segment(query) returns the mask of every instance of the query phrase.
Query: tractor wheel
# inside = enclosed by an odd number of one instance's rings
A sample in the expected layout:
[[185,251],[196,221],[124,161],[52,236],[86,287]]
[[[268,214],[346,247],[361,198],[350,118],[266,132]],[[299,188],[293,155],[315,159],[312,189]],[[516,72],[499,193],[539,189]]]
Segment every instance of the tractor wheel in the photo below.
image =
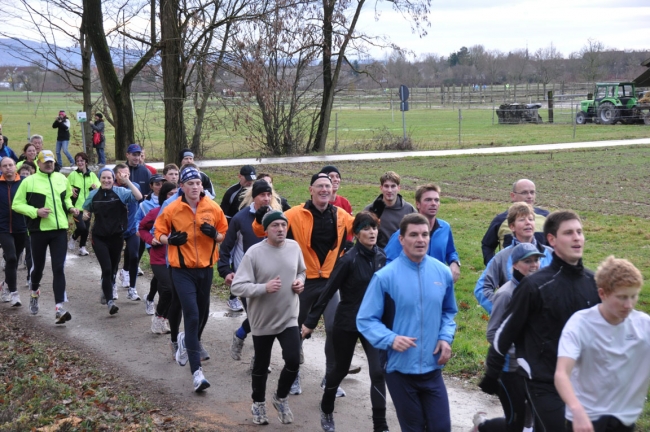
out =
[[611,102],[604,102],[599,106],[598,111],[598,117],[601,123],[607,125],[614,125],[619,121],[620,113],[616,108]]
[[576,115],[576,124],[581,125],[583,125],[587,123],[587,116],[585,112],[583,111],[578,111],[578,112]]
[[643,121],[645,125],[650,125],[650,111],[643,116]]

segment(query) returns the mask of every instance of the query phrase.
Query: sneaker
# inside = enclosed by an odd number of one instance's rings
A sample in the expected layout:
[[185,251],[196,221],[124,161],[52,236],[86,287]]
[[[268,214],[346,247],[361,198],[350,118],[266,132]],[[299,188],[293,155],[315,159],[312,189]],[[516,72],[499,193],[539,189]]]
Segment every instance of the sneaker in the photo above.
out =
[[79,255],[81,256],[85,256],[89,255],[89,253],[85,247],[81,247],[79,250]]
[[140,301],[141,299],[137,292],[136,288],[129,288],[128,291],[127,295],[127,299],[134,301]]
[[201,341],[199,341],[200,356],[200,360],[203,361],[209,360],[210,359],[210,355],[204,347]]
[[71,237],[68,242],[68,250],[72,251],[73,250],[74,250],[76,244],[76,240]]
[[31,314],[34,315],[38,314],[39,310],[39,302],[40,290],[35,290],[37,291],[31,291],[29,309]]
[[296,378],[291,386],[289,394],[293,395],[299,395],[302,393],[301,384],[300,371],[299,371],[296,377]]
[[278,412],[278,418],[282,424],[289,424],[293,422],[294,418],[291,410],[289,406],[287,397],[283,398],[278,398],[276,393],[273,394],[272,402],[274,407]]
[[123,269],[122,269],[120,273],[120,278],[122,283],[122,287],[125,288],[129,288],[130,286],[130,277],[129,272]]
[[109,313],[110,315],[114,315],[119,311],[119,307],[115,305],[114,301],[113,300],[109,300],[107,304],[109,309]]
[[147,315],[154,315],[155,313],[155,303],[152,301],[146,300],[145,303],[145,310]]
[[233,311],[241,311],[244,309],[242,304],[238,297],[227,301],[227,304],[229,308]]
[[237,337],[236,332],[234,332],[233,335],[231,344],[230,349],[230,353],[231,357],[235,360],[241,360],[241,355],[244,344],[244,340]]
[[116,284],[113,284],[112,289],[112,294],[113,300],[117,300],[118,298],[118,292]]
[[68,321],[71,320],[71,314],[67,311],[61,306],[57,307],[56,306],[55,319],[55,323],[58,324],[63,324]]
[[253,417],[253,423],[259,425],[268,425],[269,421],[266,410],[266,402],[253,402],[251,410]]
[[348,374],[358,374],[361,370],[361,366],[357,365],[352,365],[349,369]]
[[17,291],[12,293],[11,294],[11,306],[14,307],[19,307],[23,304],[21,302],[19,293]]
[[178,342],[174,342],[170,341],[170,347],[172,354],[173,360],[175,360],[175,356],[178,349]]
[[137,275],[139,276],[143,276],[144,274],[143,270],[138,266]]
[[[337,389],[336,396],[336,398],[344,397],[346,396],[346,392],[339,386]],[[326,384],[326,380],[325,376],[322,380],[321,384],[321,388],[324,390],[325,390]]]
[[171,331],[170,327],[169,322],[167,319],[163,318],[163,325],[164,333],[167,334],[171,333]]
[[304,353],[302,345],[301,344],[300,351],[300,359],[299,363],[302,364],[304,364],[305,359],[304,358]]
[[152,317],[151,328],[151,332],[155,334],[164,334],[164,329],[163,318],[155,315],[153,316]]
[[175,359],[177,363],[181,366],[185,366],[188,361],[188,356],[185,344],[185,336],[184,332],[179,332],[177,340],[177,349],[175,355]]
[[209,387],[210,387],[210,383],[206,380],[203,374],[202,368],[201,367],[196,371],[195,371],[193,375],[193,379],[194,391],[197,392],[201,392]]
[[11,300],[11,293],[6,283],[7,282],[2,282],[0,289],[0,299],[4,302],[10,302]]
[[100,296],[100,304],[105,305],[107,304],[107,301],[105,296],[103,292],[102,292]]
[[479,426],[487,420],[487,413],[485,412],[478,412],[474,415],[473,420],[473,424],[474,426],[471,432],[478,432],[478,430]]
[[326,432],[335,432],[335,423],[333,417],[333,413],[328,414],[324,413],[319,407],[320,415],[321,428]]

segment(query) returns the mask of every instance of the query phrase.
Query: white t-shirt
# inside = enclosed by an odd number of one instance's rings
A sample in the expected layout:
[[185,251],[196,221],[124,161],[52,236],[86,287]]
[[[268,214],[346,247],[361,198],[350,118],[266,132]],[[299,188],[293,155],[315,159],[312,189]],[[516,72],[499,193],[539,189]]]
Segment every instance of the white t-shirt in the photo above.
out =
[[[571,381],[576,395],[592,422],[604,415],[616,416],[624,425],[631,426],[636,421],[642,412],[650,383],[650,315],[635,310],[619,325],[611,325],[604,319],[597,306],[576,312],[566,323],[559,343],[558,356],[574,359],[576,363],[571,376]],[[572,413],[567,407],[565,416],[569,421],[573,420]]]

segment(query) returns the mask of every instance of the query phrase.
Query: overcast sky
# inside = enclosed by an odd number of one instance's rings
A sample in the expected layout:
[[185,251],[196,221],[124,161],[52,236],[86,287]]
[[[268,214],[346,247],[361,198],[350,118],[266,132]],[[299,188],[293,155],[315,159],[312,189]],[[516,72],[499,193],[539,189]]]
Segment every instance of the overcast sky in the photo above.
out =
[[[547,47],[552,43],[565,57],[583,47],[589,38],[600,41],[608,48],[631,50],[650,50],[650,0],[432,0],[429,20],[431,24],[427,36],[420,38],[411,32],[409,23],[400,15],[390,10],[390,2],[380,2],[381,17],[375,22],[373,3],[367,3],[358,28],[374,34],[385,33],[397,45],[411,49],[417,54],[435,53],[446,56],[464,46],[469,47],[481,43],[486,49],[506,52],[528,46],[530,52]],[[374,50],[373,57],[384,57],[379,51]]]

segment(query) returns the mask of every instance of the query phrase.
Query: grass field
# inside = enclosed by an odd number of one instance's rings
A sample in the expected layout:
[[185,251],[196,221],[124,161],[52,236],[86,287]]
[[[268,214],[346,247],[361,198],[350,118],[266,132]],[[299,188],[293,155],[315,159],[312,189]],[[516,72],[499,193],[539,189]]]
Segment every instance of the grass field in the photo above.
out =
[[[432,109],[418,108],[406,113],[406,129],[416,149],[439,149],[569,142],[574,141],[570,109],[555,109],[555,124],[499,125],[490,105],[479,109],[462,109],[461,138],[459,143],[459,114],[457,109]],[[59,110],[64,109],[72,120],[72,137],[69,151],[73,154],[82,149],[80,126],[76,121],[76,112],[81,106],[80,95],[59,93],[31,93],[28,100],[25,93],[2,91],[0,97],[3,128],[3,133],[10,138],[10,146],[18,153],[27,139],[29,122],[31,133],[43,134],[47,145],[53,149],[57,133],[51,126]],[[383,142],[399,140],[403,135],[400,111],[391,112],[388,103],[384,109],[368,108],[354,109],[350,107],[340,108],[335,103],[326,153],[334,153],[335,140],[338,144],[338,152],[356,153],[376,150]],[[234,127],[232,121],[224,116],[225,111],[212,106],[220,120],[210,127],[203,142],[207,158],[221,158],[247,156],[257,156],[261,153],[247,142],[245,129]],[[163,112],[162,102],[147,94],[134,94],[136,119],[136,135],[147,150],[149,160],[162,160],[164,135]],[[650,130],[647,126],[605,126],[589,124],[577,128],[575,141],[639,138],[647,137]],[[106,128],[108,160],[115,160],[113,148],[114,131],[107,122]],[[545,121],[549,118],[545,109],[539,111]],[[192,118],[187,116],[187,121],[191,126]],[[188,105],[188,116],[191,111]],[[338,116],[338,127],[335,120]]]
[[[435,182],[442,186],[444,199],[438,216],[452,225],[456,246],[463,264],[460,279],[455,287],[459,311],[456,321],[459,329],[453,346],[454,356],[446,368],[446,372],[465,377],[475,377],[482,372],[484,357],[488,346],[485,340],[486,316],[473,296],[473,288],[484,267],[480,250],[480,241],[491,219],[498,213],[507,209],[512,182],[524,176],[535,181],[538,193],[538,205],[550,209],[571,208],[579,212],[584,220],[586,242],[584,260],[586,266],[595,270],[599,262],[611,254],[631,260],[642,272],[646,281],[650,281],[650,195],[647,166],[650,148],[636,147],[553,153],[435,158],[414,158],[383,161],[337,163],[343,177],[341,194],[350,200],[355,211],[359,211],[379,193],[378,178],[384,171],[393,170],[402,175],[402,195],[413,204],[415,187],[426,182]],[[315,164],[260,166],[257,172],[271,172],[274,176],[274,187],[294,205],[308,199],[308,177],[322,167]],[[237,171],[233,167],[210,171],[219,195],[234,181]],[[646,282],[637,307],[650,314],[650,282]],[[650,430],[650,417],[646,408],[646,414],[639,424],[639,430]],[[222,285],[221,294],[227,293]]]

